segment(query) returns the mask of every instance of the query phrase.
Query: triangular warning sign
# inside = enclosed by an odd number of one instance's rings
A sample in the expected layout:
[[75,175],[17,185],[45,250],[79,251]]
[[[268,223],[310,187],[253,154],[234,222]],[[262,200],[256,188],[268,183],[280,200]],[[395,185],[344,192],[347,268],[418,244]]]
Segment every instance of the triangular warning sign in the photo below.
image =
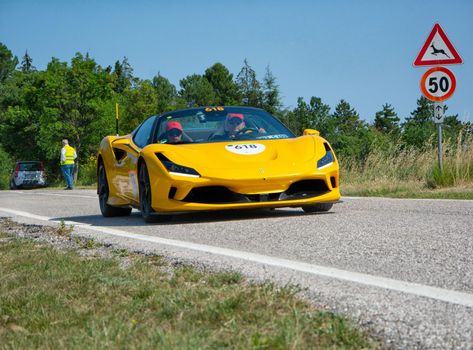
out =
[[459,64],[463,63],[463,60],[455,49],[443,30],[440,25],[441,24],[436,23],[414,62],[414,66],[430,66],[454,64]]

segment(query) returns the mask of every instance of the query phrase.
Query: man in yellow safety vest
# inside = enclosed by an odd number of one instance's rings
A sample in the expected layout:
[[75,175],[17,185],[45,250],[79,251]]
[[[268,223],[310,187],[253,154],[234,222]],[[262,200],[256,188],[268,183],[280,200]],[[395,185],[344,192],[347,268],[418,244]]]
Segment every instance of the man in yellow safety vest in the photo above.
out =
[[63,139],[62,142],[63,148],[61,149],[61,153],[60,162],[62,171],[67,184],[66,190],[72,190],[74,185],[73,180],[73,174],[75,159],[78,157],[74,148],[70,146],[67,139]]

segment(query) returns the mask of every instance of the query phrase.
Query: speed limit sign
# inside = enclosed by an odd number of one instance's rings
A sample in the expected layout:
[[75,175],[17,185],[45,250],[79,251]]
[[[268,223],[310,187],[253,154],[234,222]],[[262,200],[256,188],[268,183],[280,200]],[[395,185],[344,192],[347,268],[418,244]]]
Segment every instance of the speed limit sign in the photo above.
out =
[[447,100],[451,96],[455,90],[456,86],[456,79],[454,75],[451,71],[444,67],[435,67],[430,69],[422,76],[420,86],[422,92],[427,99],[438,102]]

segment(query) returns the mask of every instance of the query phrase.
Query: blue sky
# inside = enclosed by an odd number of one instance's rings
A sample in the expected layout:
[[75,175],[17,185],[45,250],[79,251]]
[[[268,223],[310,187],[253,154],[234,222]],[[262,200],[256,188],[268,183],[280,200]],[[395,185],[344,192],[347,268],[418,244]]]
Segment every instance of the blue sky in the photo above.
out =
[[348,101],[365,121],[372,121],[384,103],[390,103],[401,118],[408,116],[416,107],[416,100],[422,95],[419,86],[421,76],[428,68],[414,68],[412,64],[436,21],[441,25],[463,60],[465,64],[447,66],[456,75],[457,87],[452,97],[446,101],[450,114],[458,114],[461,121],[473,121],[473,0],[428,1],[403,0],[397,1],[356,1],[254,0],[226,1],[222,0],[178,1],[161,0],[149,1],[96,0],[66,1],[0,0],[0,41],[21,59],[27,49],[37,69],[44,69],[53,56],[69,63],[76,52],[88,53],[102,66],[112,65],[126,56],[134,69],[134,74],[143,79],[151,79],[159,72],[179,88],[179,80],[190,74],[203,74],[206,69],[217,62],[223,63],[236,77],[246,58],[261,81],[268,65],[278,80],[284,105],[289,108],[295,108],[298,96],[309,100],[311,96],[318,96],[333,109],[342,98]]

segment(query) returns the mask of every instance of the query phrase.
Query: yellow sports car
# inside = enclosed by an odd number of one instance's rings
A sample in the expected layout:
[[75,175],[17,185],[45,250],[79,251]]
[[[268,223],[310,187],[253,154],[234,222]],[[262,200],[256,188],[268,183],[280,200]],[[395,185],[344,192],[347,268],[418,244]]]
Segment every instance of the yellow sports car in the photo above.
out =
[[304,129],[303,136],[297,137],[277,119],[261,109],[246,107],[203,107],[175,111],[148,118],[131,133],[125,136],[106,136],[101,143],[97,160],[98,193],[101,212],[105,217],[129,215],[132,207],[138,208],[146,222],[171,220],[172,214],[194,211],[261,208],[300,207],[306,212],[328,211],[340,198],[339,183],[339,166],[335,155],[329,143],[319,135],[318,130]]

